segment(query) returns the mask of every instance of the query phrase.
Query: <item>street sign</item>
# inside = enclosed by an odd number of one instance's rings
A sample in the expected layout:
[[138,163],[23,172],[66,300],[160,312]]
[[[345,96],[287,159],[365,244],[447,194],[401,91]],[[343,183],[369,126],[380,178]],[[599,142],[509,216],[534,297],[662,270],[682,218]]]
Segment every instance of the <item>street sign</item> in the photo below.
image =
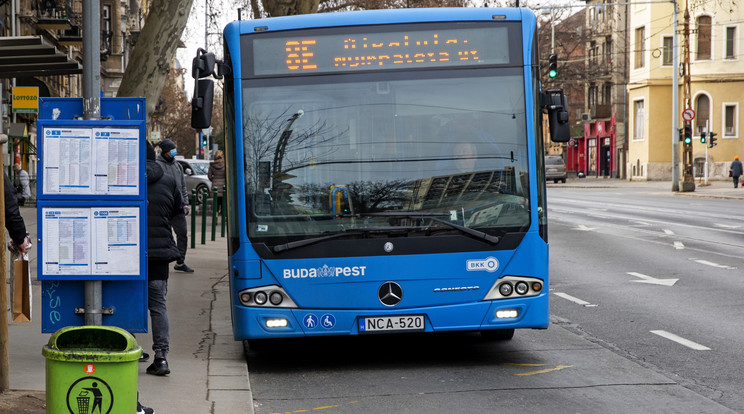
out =
[[682,116],[685,121],[688,122],[692,121],[695,117],[695,112],[692,108],[688,108],[683,111]]

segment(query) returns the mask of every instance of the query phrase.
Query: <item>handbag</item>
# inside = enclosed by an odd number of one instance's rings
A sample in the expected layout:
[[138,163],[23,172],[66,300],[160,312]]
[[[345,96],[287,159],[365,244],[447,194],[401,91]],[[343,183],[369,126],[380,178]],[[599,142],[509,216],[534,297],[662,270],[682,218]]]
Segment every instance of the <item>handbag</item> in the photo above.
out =
[[13,316],[13,322],[31,322],[32,295],[28,256],[24,255],[14,261],[13,290],[13,302],[12,306]]
[[730,169],[729,172],[728,176],[731,177],[732,177],[732,172]]

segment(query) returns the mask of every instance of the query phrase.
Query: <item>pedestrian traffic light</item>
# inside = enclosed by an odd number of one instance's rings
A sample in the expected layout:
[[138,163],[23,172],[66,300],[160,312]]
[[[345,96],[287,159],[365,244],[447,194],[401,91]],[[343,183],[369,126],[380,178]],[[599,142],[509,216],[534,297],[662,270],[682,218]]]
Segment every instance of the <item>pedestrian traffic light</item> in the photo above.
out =
[[550,54],[548,59],[549,63],[548,68],[548,75],[551,79],[556,77],[558,73],[557,66],[557,62],[558,58],[556,54]]
[[690,124],[686,124],[684,127],[684,144],[691,144],[692,140],[692,129]]
[[712,148],[718,144],[715,142],[717,139],[715,136],[718,134],[714,132],[710,132],[709,135],[708,140],[709,148]]
[[706,132],[702,130],[700,138],[700,142],[703,144],[706,143]]
[[206,147],[208,144],[208,135],[204,134],[202,136],[202,147]]

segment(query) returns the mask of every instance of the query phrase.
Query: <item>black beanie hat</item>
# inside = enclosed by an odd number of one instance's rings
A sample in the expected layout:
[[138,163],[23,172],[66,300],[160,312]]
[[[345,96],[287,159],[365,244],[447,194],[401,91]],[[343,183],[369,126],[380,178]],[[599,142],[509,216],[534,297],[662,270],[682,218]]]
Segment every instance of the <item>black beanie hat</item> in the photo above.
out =
[[156,157],[155,151],[150,141],[146,141],[146,159],[154,161]]
[[161,141],[159,145],[163,153],[167,153],[171,151],[172,149],[176,148],[176,146],[174,142],[168,139],[165,139]]

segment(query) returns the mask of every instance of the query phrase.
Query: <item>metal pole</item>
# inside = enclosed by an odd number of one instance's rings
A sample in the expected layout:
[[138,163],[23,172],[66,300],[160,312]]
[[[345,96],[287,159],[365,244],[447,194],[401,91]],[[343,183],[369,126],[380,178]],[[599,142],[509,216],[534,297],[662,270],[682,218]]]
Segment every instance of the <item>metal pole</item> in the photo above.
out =
[[[101,109],[100,104],[100,72],[100,2],[96,0],[83,0],[83,114],[85,120],[100,120]],[[84,282],[85,313],[84,318],[85,325],[102,325],[102,280],[93,280]]]
[[[708,183],[708,150],[709,146],[706,142],[706,144],[704,144],[705,148],[705,153],[704,172],[704,183],[707,187]],[[706,123],[705,132],[706,136],[709,136],[709,120],[707,120]]]
[[672,86],[672,112],[673,110],[672,121],[672,191],[679,192],[679,146],[678,137],[679,119],[678,74],[679,70],[678,41],[677,29],[678,23],[678,10],[676,0],[673,0],[673,60],[672,73],[673,71]]

